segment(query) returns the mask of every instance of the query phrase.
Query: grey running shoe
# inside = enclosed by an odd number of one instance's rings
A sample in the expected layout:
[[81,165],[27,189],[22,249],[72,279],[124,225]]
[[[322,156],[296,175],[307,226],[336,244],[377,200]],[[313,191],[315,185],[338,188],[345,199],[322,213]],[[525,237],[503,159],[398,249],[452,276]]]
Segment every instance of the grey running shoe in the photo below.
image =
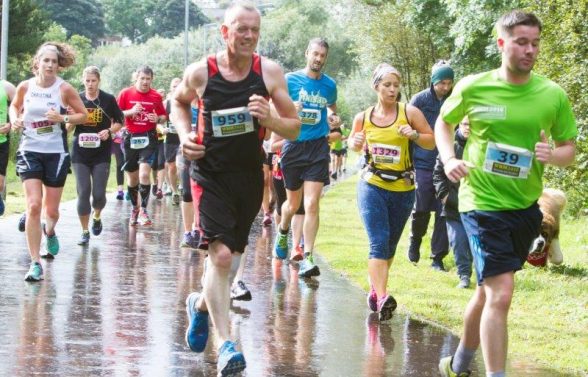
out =
[[231,289],[231,299],[239,301],[248,301],[252,300],[252,296],[250,291],[247,287],[243,281],[239,280]]

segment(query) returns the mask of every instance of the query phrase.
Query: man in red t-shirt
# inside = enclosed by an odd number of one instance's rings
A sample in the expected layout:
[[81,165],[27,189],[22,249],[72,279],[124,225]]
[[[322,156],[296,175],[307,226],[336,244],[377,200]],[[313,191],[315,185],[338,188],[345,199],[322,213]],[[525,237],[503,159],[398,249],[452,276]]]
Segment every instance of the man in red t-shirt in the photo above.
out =
[[[153,70],[147,66],[137,68],[135,84],[131,87],[122,90],[118,98],[118,103],[125,116],[125,123],[127,131],[124,140],[125,163],[123,165],[128,177],[128,189],[133,207],[129,225],[133,226],[139,223],[143,225],[152,225],[146,209],[149,197],[151,184],[150,180],[151,164],[157,147],[156,124],[166,120],[166,112],[163,106],[161,95],[155,90],[151,88],[153,77]],[[138,199],[139,193],[141,197],[140,206]]]

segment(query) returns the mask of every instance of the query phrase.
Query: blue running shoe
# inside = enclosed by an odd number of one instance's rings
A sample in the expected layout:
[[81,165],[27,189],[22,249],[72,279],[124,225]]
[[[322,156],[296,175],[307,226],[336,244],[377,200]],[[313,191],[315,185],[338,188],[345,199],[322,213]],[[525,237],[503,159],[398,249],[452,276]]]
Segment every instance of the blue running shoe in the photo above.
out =
[[77,244],[81,246],[86,246],[89,244],[90,236],[90,232],[88,231],[83,231],[80,239]]
[[279,259],[284,260],[288,257],[288,234],[282,234],[278,226],[278,231],[275,240],[274,250],[274,254],[275,258]]
[[2,216],[4,214],[5,210],[5,206],[2,196],[1,192],[0,194],[0,216]]
[[318,266],[314,264],[312,255],[308,253],[305,253],[305,258],[300,264],[299,272],[298,273],[299,277],[308,278],[315,276],[320,276],[320,271]]
[[192,351],[197,352],[203,352],[206,346],[209,332],[208,321],[208,312],[197,311],[195,306],[200,296],[198,292],[193,292],[186,298],[186,309],[189,321],[185,336],[187,344]]
[[223,345],[219,348],[219,356],[217,366],[218,373],[222,376],[231,376],[242,371],[246,368],[246,364],[244,356],[242,353],[235,350],[235,343],[230,341],[225,341]]
[[47,239],[46,245],[46,249],[48,253],[47,256],[50,255],[52,256],[50,258],[55,256],[58,254],[60,247],[58,239],[55,233],[52,235],[48,235],[46,231],[45,224],[43,224],[43,232],[45,235]]
[[193,237],[192,232],[185,232],[184,234],[181,242],[180,245],[181,248],[194,248],[194,241]]
[[33,262],[30,266],[29,270],[25,276],[25,281],[34,282],[35,282],[39,281],[43,279],[43,270],[41,264],[37,262]]
[[96,236],[100,235],[102,231],[103,227],[101,219],[99,219],[93,218],[92,221],[92,227],[91,225],[92,234]]

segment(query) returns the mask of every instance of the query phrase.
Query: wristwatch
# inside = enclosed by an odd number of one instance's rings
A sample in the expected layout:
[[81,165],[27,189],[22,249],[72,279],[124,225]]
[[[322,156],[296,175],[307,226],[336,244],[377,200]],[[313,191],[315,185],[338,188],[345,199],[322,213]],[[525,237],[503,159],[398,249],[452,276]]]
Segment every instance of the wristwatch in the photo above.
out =
[[63,119],[64,123],[69,123],[69,116],[67,115],[65,115]]

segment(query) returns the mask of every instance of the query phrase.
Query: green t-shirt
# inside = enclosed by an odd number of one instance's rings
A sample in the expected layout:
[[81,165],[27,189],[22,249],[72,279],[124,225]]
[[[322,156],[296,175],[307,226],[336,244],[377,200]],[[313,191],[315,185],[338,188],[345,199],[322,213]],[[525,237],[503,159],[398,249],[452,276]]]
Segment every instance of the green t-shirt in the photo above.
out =
[[470,123],[471,133],[464,150],[463,159],[475,165],[467,177],[462,180],[459,196],[459,212],[475,210],[507,210],[528,208],[538,199],[542,191],[542,178],[544,166],[534,158],[535,145],[540,139],[540,130],[544,130],[546,135],[556,141],[565,141],[574,139],[578,133],[575,118],[565,91],[559,86],[545,77],[532,73],[529,81],[523,85],[513,85],[499,78],[497,70],[465,77],[455,87],[451,95],[445,102],[440,111],[441,119],[450,124],[457,124],[467,115]]
[[[8,119],[8,97],[4,87],[4,82],[0,79],[0,127],[7,123]],[[0,144],[6,142],[7,138],[5,134],[0,134]]]

